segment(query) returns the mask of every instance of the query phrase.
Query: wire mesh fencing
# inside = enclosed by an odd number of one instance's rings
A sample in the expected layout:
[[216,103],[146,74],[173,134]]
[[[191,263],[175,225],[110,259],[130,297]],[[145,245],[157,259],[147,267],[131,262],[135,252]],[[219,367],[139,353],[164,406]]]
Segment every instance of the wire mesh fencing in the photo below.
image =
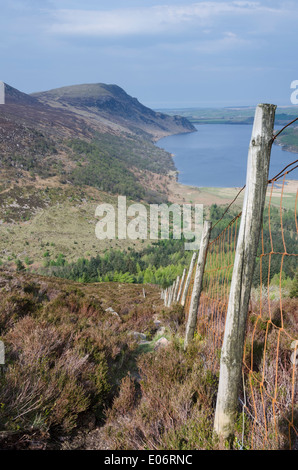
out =
[[[244,344],[242,367],[242,386],[239,390],[239,420],[235,429],[235,436],[241,449],[298,449],[298,408],[297,399],[298,333],[298,272],[297,268],[298,252],[298,225],[297,218],[298,186],[297,179],[298,159],[285,167],[273,178],[268,181],[265,206],[262,218],[262,225],[251,289]],[[232,218],[223,229],[219,231],[220,223],[231,208],[235,208],[236,202],[245,185],[212,227],[213,238],[209,241],[204,268],[202,287],[196,314],[197,331],[204,343],[205,367],[218,375],[220,367],[220,358],[225,330],[229,299],[241,217],[241,212]],[[187,290],[184,308],[186,324],[190,312],[197,268],[196,263],[190,267],[190,283],[182,288]],[[273,136],[272,141],[287,127],[298,119],[298,117]],[[172,296],[168,305],[179,300]]]
[[[295,180],[292,166],[268,182],[267,201],[263,216],[263,227],[261,232],[248,316],[243,361],[243,382],[239,400],[239,408],[243,414],[243,421],[237,436],[242,443],[243,448],[257,449],[286,448],[298,448],[297,366],[298,342],[298,288],[297,284],[298,230],[297,218],[298,186]],[[226,316],[241,216],[240,211],[216,237],[209,242],[204,272],[202,292],[197,313],[197,331],[207,345],[205,349],[205,366],[217,374],[219,370],[220,355],[224,333]],[[193,290],[196,267],[196,262],[192,270],[184,308],[185,316],[187,320]],[[295,185],[297,189],[294,194]]]
[[284,172],[280,185],[275,178],[268,185],[268,203],[264,214],[260,245],[255,272],[254,286],[251,293],[250,310],[247,325],[243,362],[243,394],[241,400],[248,419],[246,425],[250,431],[249,448],[297,448],[298,427],[297,384],[298,320],[298,294],[295,290],[295,270],[297,274],[298,242],[297,209],[298,187],[296,194],[288,193],[287,188],[296,184],[289,179],[288,172]]
[[206,366],[214,371],[218,371],[219,367],[219,356],[223,338],[226,314],[228,305],[230,285],[231,281],[235,255],[240,214],[238,214],[218,236],[209,243],[205,268],[203,282],[203,289],[199,305],[197,317],[197,330],[199,334],[203,336],[208,344],[208,355],[206,358]]

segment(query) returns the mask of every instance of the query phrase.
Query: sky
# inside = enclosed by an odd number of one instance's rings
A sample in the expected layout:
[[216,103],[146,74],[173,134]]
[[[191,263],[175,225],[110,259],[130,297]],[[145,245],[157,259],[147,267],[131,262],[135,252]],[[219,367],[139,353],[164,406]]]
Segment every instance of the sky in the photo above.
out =
[[0,0],[0,79],[21,91],[28,93],[83,83],[100,83],[117,84],[145,105],[155,109],[162,108],[218,107],[227,106],[254,106],[261,102],[273,103],[278,105],[291,106],[291,83],[298,78],[297,42],[298,36],[298,0],[224,1],[154,0]]

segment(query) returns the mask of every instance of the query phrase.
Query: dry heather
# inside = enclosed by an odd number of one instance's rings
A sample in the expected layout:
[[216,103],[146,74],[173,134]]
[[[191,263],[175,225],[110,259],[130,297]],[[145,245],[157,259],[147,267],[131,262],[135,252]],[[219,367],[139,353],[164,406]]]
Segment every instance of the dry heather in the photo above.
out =
[[[143,286],[114,284],[97,284],[87,285],[29,275],[12,275],[1,271],[0,276],[1,301],[0,306],[0,322],[1,340],[5,343],[6,362],[1,375],[0,388],[0,431],[4,431],[0,436],[5,439],[13,433],[36,432],[43,433],[46,439],[51,434],[69,434],[80,425],[86,415],[91,416],[94,422],[100,422],[103,418],[103,412],[110,404],[128,367],[133,367],[138,345],[133,335],[128,333],[137,330],[144,333],[151,333],[153,327],[152,316],[160,309],[159,288],[146,285],[146,298],[143,297]],[[114,312],[107,309],[112,308]]]

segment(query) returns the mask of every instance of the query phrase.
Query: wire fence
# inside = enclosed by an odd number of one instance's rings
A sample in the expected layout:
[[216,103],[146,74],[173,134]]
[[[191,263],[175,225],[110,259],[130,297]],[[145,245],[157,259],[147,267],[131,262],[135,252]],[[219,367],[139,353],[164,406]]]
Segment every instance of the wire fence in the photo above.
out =
[[[218,236],[214,240],[209,243],[205,268],[203,282],[203,289],[199,305],[197,319],[197,327],[198,333],[206,338],[208,345],[208,356],[206,359],[208,368],[214,371],[219,370],[219,354],[222,343],[229,297],[229,292],[234,262],[240,214],[238,214]],[[192,292],[189,292],[190,297]]]
[[[297,367],[298,363],[298,280],[297,276],[298,238],[297,210],[298,196],[298,189],[293,176],[298,167],[296,159],[268,182],[266,206],[263,215],[263,223],[251,293],[244,348],[242,372],[242,388],[239,397],[239,409],[242,413],[241,425],[237,427],[236,433],[240,448],[255,449],[298,449]],[[218,235],[209,242],[204,272],[202,291],[197,312],[197,331],[207,345],[204,364],[215,373],[219,373],[220,355],[223,339],[241,215],[239,212]],[[195,263],[192,273],[184,307],[186,319],[189,313],[196,267]],[[213,230],[236,201],[244,186],[214,226]]]
[[[265,210],[260,245],[261,252],[258,257],[255,272],[255,281],[251,296],[243,361],[243,390],[239,401],[246,414],[245,424],[246,432],[250,442],[245,444],[249,448],[264,449],[268,448],[297,447],[298,433],[298,418],[296,376],[298,345],[298,299],[289,297],[289,287],[291,283],[286,281],[283,268],[287,263],[287,273],[290,269],[293,278],[298,254],[292,251],[297,247],[298,234],[297,213],[298,189],[295,197],[294,210],[288,211],[289,200],[292,196],[284,193],[289,181],[287,171],[282,177],[282,184],[278,186],[275,179],[268,184],[268,203]],[[218,372],[222,344],[238,235],[241,212],[209,243],[203,281],[203,288],[197,314],[197,331],[205,340],[208,346],[205,356],[205,364],[208,369]],[[192,292],[195,268],[186,298],[185,310],[186,320],[188,314]],[[277,211],[279,219],[279,226],[277,226]],[[290,257],[294,262],[290,266]]]
[[[277,179],[273,179],[268,187],[269,201],[265,211],[261,236],[260,249],[255,274],[259,281],[257,286],[252,289],[243,360],[243,369],[245,392],[245,401],[243,396],[243,407],[249,417],[250,433],[250,448],[297,448],[298,428],[298,418],[296,376],[298,341],[298,298],[290,298],[289,284],[286,280],[287,274],[294,274],[297,264],[297,237],[298,233],[297,220],[297,207],[298,189],[295,198],[294,211],[287,211],[289,194],[284,193],[289,182],[287,172],[282,175],[282,185],[277,185]],[[279,217],[279,225],[274,227],[276,223],[276,212]]]

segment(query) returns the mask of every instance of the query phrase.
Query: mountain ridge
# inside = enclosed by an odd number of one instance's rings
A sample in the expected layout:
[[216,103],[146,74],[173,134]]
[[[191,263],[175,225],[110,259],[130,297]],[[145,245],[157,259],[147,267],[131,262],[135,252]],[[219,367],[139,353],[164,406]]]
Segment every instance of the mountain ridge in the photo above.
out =
[[192,132],[196,131],[195,127],[185,118],[178,116],[170,116],[166,114],[154,111],[140,103],[138,99],[127,94],[122,88],[114,84],[95,83],[97,84],[90,84],[74,85],[53,89],[48,91],[30,94],[30,96],[45,104],[71,110],[81,115],[89,114],[100,122],[103,118],[115,124],[117,124],[134,132],[138,129],[146,133],[155,140],[172,133]]

